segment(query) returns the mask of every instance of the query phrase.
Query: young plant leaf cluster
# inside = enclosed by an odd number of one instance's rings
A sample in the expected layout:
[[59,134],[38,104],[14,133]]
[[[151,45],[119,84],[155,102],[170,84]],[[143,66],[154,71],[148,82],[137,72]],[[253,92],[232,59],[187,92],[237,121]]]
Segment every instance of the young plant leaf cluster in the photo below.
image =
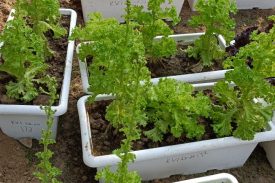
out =
[[[251,37],[251,42],[247,45],[241,48],[236,56],[230,57],[223,63],[227,67],[232,67],[235,69],[226,74],[226,82],[221,82],[216,85],[214,89],[220,102],[214,109],[213,118],[215,123],[213,126],[216,133],[220,136],[225,136],[230,135],[233,131],[233,135],[244,140],[252,140],[255,133],[260,131],[266,127],[268,122],[271,118],[272,112],[275,108],[275,88],[267,82],[265,78],[275,76],[275,47],[274,43],[275,39],[275,25],[267,32],[258,33],[258,31],[254,31]],[[227,82],[232,82],[236,84],[235,88],[229,86]],[[252,62],[250,67],[246,64],[250,59]],[[268,19],[275,21],[275,16],[272,16]],[[238,126],[234,130],[233,126]]]
[[56,93],[57,84],[55,80],[49,77],[47,81],[48,81],[49,85],[49,90],[48,95],[50,96],[50,100],[48,106],[41,107],[45,112],[47,116],[47,128],[44,130],[42,130],[42,136],[39,143],[43,145],[43,151],[41,152],[36,153],[36,155],[40,161],[38,165],[37,164],[37,169],[35,173],[34,174],[38,179],[41,183],[60,183],[60,181],[56,178],[61,175],[61,170],[53,166],[50,160],[53,156],[54,153],[49,149],[49,145],[56,143],[54,142],[56,141],[52,139],[52,131],[51,131],[54,121],[54,117],[55,111],[53,111],[51,107],[54,105],[55,101],[58,97]]
[[188,46],[187,52],[189,57],[193,57],[200,60],[203,66],[209,67],[209,66],[213,65],[214,61],[217,61],[223,58],[225,54],[225,50],[220,47],[218,43],[217,36],[220,34],[224,36],[227,41],[231,41],[234,37],[234,29],[235,25],[234,21],[230,16],[231,14],[235,14],[237,9],[235,1],[229,0],[198,0],[195,6],[196,10],[200,13],[197,16],[193,16],[189,22],[189,25],[193,27],[204,26],[206,30],[204,35],[199,38],[194,42],[194,46]]
[[92,41],[81,45],[79,52],[79,56],[81,60],[92,56],[92,64],[89,64],[89,73],[91,74],[89,78],[90,88],[89,90],[93,92],[95,96],[102,93],[113,94],[117,97],[124,94],[124,93],[131,88],[126,86],[137,85],[142,80],[149,80],[149,72],[145,65],[146,61],[144,55],[144,47],[141,34],[133,29],[133,25],[130,23],[120,25],[118,21],[114,19],[103,19],[98,13],[91,15],[91,20],[88,22],[86,27],[81,29],[77,28],[76,29],[73,34],[73,38],[77,38],[83,41]]
[[211,102],[209,98],[205,96],[200,92],[193,97],[193,85],[170,79],[164,79],[160,80],[158,84],[152,87],[148,93],[147,106],[147,114],[149,123],[153,123],[154,128],[149,131],[145,132],[148,137],[154,141],[162,141],[164,134],[171,133],[174,137],[179,138],[182,134],[186,134],[187,137],[191,139],[195,138],[200,139],[205,132],[203,125],[198,124],[199,117],[208,117],[211,110]]
[[36,89],[35,84],[40,81],[37,75],[45,71],[47,66],[44,62],[43,46],[41,45],[42,39],[38,35],[34,33],[30,27],[26,25],[25,21],[21,19],[15,19],[8,22],[6,27],[2,33],[0,37],[0,41],[4,43],[0,50],[1,56],[4,63],[0,65],[0,70],[7,73],[15,78],[17,82],[10,81],[6,87],[7,91],[7,95],[11,98],[22,100],[26,102],[30,101],[38,95],[39,91]]
[[60,6],[59,1],[55,0],[30,0],[32,1],[24,0],[18,0],[15,5],[16,11],[15,18],[23,18],[27,19],[27,24],[31,26],[35,34],[39,35],[40,37],[44,39],[44,48],[47,55],[47,56],[51,56],[54,54],[51,50],[48,45],[48,41],[44,34],[49,30],[53,32],[55,38],[58,38],[66,34],[66,30],[62,27],[59,24],[60,17],[59,8]]
[[[261,74],[263,78],[274,77],[275,77],[275,43],[274,45],[275,39],[275,23],[273,23],[273,27],[268,31],[270,32],[263,32],[259,33],[258,31],[254,31],[251,36],[251,42],[247,45],[243,47],[241,47],[238,53],[235,57],[229,57],[224,63],[225,67],[233,67],[234,63],[238,61],[243,62],[245,62],[252,61],[251,66],[252,64],[252,68],[250,68],[259,74]],[[271,21],[275,22],[275,17],[274,15],[269,17]]]
[[[245,62],[235,59],[234,62],[234,70],[230,71],[226,74],[226,81],[218,82],[214,88],[215,95],[218,99],[219,103],[215,105],[214,104],[212,118],[214,121],[213,130],[220,136],[227,136],[233,134],[234,136],[244,140],[253,140],[255,133],[259,132],[265,128],[271,119],[273,111],[275,108],[275,88],[264,79],[261,74],[248,67]],[[229,85],[233,82],[236,86],[235,88]]]
[[[132,9],[130,13],[130,17],[133,21],[137,22],[137,28],[142,34],[147,57],[151,57],[153,59],[170,56],[176,54],[176,43],[174,39],[167,37],[172,34],[173,34],[173,30],[167,24],[163,19],[167,19],[171,20],[173,25],[177,24],[180,20],[177,14],[175,7],[171,5],[173,0],[169,0],[170,8],[162,8],[161,5],[167,0],[148,0],[148,10],[144,10],[144,6],[138,6],[136,5],[131,7]],[[164,36],[159,40],[153,39],[157,36]]]
[[[26,102],[29,102],[39,95],[39,93],[44,93],[50,88],[45,88],[45,78],[47,78],[45,73],[48,67],[45,61],[49,55],[48,43],[44,33],[48,30],[58,30],[56,35],[61,36],[66,32],[58,25],[58,20],[60,16],[58,10],[58,1],[54,0],[48,1],[50,0],[36,1],[20,0],[15,3],[16,10],[13,15],[14,19],[9,21],[0,36],[0,40],[3,44],[0,51],[2,62],[0,65],[0,71],[5,72],[10,75],[16,80],[10,81],[6,87],[8,97]],[[40,85],[40,88],[36,87]]]

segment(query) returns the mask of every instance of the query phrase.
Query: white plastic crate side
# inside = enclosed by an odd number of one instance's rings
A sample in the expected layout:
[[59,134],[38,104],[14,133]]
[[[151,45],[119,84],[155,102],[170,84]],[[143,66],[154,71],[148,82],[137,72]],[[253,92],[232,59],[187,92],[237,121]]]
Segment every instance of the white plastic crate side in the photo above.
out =
[[[81,0],[82,7],[84,20],[86,23],[89,19],[89,14],[95,12],[101,12],[103,16],[103,17],[108,18],[114,17],[115,18],[122,22],[124,21],[122,17],[124,13],[125,5],[125,0]],[[176,8],[178,14],[178,16],[181,11],[184,0],[174,0],[173,4]],[[140,5],[144,6],[145,9],[147,9],[147,4],[148,0],[132,0],[132,4],[136,5]],[[168,7],[170,6],[167,0],[162,6],[163,8]]]
[[[214,169],[225,169],[239,167],[243,165],[258,143],[259,142],[269,141],[275,139],[274,130],[274,125],[270,122],[271,131],[257,133],[253,141],[244,141],[231,137],[221,138],[209,140],[163,147],[137,151],[132,152],[136,155],[136,159],[134,163],[130,165],[130,169],[138,171],[144,180],[167,177],[176,174],[190,174],[203,172]],[[91,143],[91,134],[89,121],[85,107],[85,102],[88,96],[84,96],[78,102],[78,109],[80,120],[82,141],[83,159],[86,165],[100,169],[105,166],[110,166],[114,169],[119,161],[118,157],[114,155],[94,156],[92,154]],[[109,97],[103,96],[98,96],[96,100],[105,100]]]
[[[129,166],[129,169],[133,171],[137,171],[142,178],[142,180],[149,180],[170,177],[168,176],[179,174],[185,175],[205,172],[209,170],[213,170],[215,169],[220,170],[233,168],[237,167],[241,167],[246,161],[255,148],[258,143],[253,143],[234,147],[230,147],[221,149],[216,149],[204,151],[203,149],[200,151],[192,153],[184,153],[183,151],[181,155],[172,156],[168,156],[164,158],[158,159],[153,159],[145,161],[137,161]],[[117,166],[111,166],[111,170],[115,170]],[[98,168],[99,171],[102,168]]]
[[[46,122],[48,117],[44,116],[40,116],[22,115],[0,115],[0,127],[3,132],[7,135],[16,139],[18,139],[26,137],[30,137],[34,138],[38,140],[41,138],[41,133],[42,129],[46,129],[47,127]],[[57,130],[58,117],[55,117],[52,129],[52,138],[54,139],[56,138]]]

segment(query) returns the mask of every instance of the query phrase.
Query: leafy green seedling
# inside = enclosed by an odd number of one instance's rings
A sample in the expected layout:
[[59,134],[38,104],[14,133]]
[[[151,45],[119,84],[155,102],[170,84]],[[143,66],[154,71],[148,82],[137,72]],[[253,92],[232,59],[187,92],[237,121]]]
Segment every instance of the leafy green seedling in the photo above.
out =
[[11,98],[22,100],[28,102],[34,99],[38,95],[39,91],[36,89],[35,84],[40,82],[38,75],[46,70],[47,66],[44,62],[44,58],[43,39],[33,32],[31,28],[25,24],[24,20],[18,18],[8,22],[6,27],[0,36],[0,42],[4,43],[0,50],[0,53],[4,63],[0,65],[0,71],[3,71],[16,78],[16,82],[10,81],[6,87],[7,89],[7,95]]
[[61,175],[61,170],[53,166],[50,160],[53,156],[54,153],[49,149],[49,145],[56,143],[54,142],[56,141],[52,139],[52,131],[51,131],[53,124],[55,111],[51,108],[54,104],[56,99],[58,98],[56,92],[57,85],[56,80],[52,78],[48,78],[47,80],[47,84],[49,89],[48,95],[50,96],[50,100],[48,106],[42,107],[41,107],[45,112],[47,116],[47,128],[44,130],[42,130],[42,136],[40,141],[39,141],[43,146],[43,151],[36,153],[36,155],[40,161],[38,165],[37,166],[37,170],[34,174],[41,182],[42,183],[60,183],[60,181],[56,178]]
[[60,5],[58,0],[30,0],[32,1],[26,0],[17,0],[15,6],[16,11],[15,14],[15,19],[20,18],[24,18],[28,24],[29,25],[30,25],[35,33],[44,39],[44,48],[46,52],[46,56],[50,56],[54,53],[53,52],[49,47],[48,45],[48,41],[45,35],[44,35],[47,31],[51,30],[54,34],[55,39],[65,35],[67,30],[59,25],[60,18],[60,14],[59,9]]
[[[235,65],[234,70],[230,71],[226,74],[226,81],[220,81],[214,88],[214,93],[218,99],[219,103],[214,105],[213,115],[211,115],[214,121],[213,130],[220,136],[227,136],[232,134],[237,137],[243,140],[253,140],[255,133],[260,131],[267,127],[267,124],[271,119],[275,105],[275,98],[274,94],[275,92],[275,88],[262,78],[261,74],[258,74],[249,68],[243,61],[239,61],[235,60]],[[234,88],[229,85],[230,81],[236,83],[236,87]],[[259,100],[263,100],[265,102],[259,102]]]
[[[148,10],[144,10],[144,6],[133,6],[130,13],[131,20],[137,22],[137,26],[138,30],[142,33],[144,45],[146,50],[146,56],[155,59],[157,58],[170,56],[176,53],[176,43],[173,38],[168,38],[169,35],[173,34],[173,31],[164,20],[165,18],[171,20],[173,25],[177,24],[180,20],[177,14],[175,7],[171,5],[174,0],[168,0],[171,7],[167,8],[162,8],[161,6],[166,0],[148,0]],[[157,36],[164,36],[159,40],[153,39]]]
[[200,60],[203,66],[207,67],[212,66],[214,62],[223,58],[225,54],[225,50],[219,46],[217,38],[219,34],[224,36],[227,41],[231,41],[234,37],[234,29],[235,25],[234,21],[230,16],[231,14],[235,14],[237,9],[236,6],[236,2],[231,0],[198,0],[195,6],[197,11],[198,11],[199,15],[193,16],[189,22],[189,25],[193,27],[204,26],[206,30],[205,34],[199,38],[194,42],[194,46],[188,46],[187,52],[189,57],[193,57]]
[[184,134],[189,138],[193,138],[200,139],[205,132],[204,128],[205,127],[197,123],[200,117],[208,117],[211,110],[211,101],[205,96],[200,92],[194,96],[193,95],[194,90],[191,84],[189,84],[170,79],[161,79],[158,84],[152,87],[149,91],[147,104],[147,110],[148,122],[153,124],[154,128],[144,133],[154,141],[160,141],[163,139],[163,135],[169,133],[178,138]]
[[[270,32],[265,32],[259,33],[258,31],[254,31],[252,35],[251,34],[251,39],[252,41],[247,45],[243,47],[241,47],[237,55],[233,57],[229,57],[224,63],[225,68],[235,67],[234,66],[235,62],[240,61],[240,62],[244,62],[251,61],[252,69],[252,70],[258,74],[262,75],[263,78],[271,77],[275,77],[275,43],[274,45],[275,39],[275,24],[273,24],[273,27],[268,31]],[[275,23],[275,16],[270,16],[269,19],[274,21]]]

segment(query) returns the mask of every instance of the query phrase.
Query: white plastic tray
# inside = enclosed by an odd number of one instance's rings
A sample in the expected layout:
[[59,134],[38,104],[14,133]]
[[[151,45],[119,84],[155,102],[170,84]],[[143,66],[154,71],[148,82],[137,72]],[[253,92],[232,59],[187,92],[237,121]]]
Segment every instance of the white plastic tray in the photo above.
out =
[[[217,80],[222,79],[225,77],[225,73],[229,70],[218,70],[220,71],[200,72],[202,73],[189,74],[172,76],[164,77],[166,78],[170,78],[191,83],[206,82],[212,82]],[[89,75],[86,61],[83,61],[79,60],[79,64],[80,70],[83,89],[84,93],[90,94],[92,93],[88,91],[89,86],[90,86],[88,81]],[[168,36],[179,42],[180,40],[183,44],[188,45],[192,43],[202,35],[204,35],[204,33],[193,33],[189,34],[179,34]],[[218,37],[219,43],[222,48],[226,48],[226,42],[223,37],[220,34]],[[154,83],[159,82],[157,81],[161,78],[155,78],[151,80]],[[77,53],[82,44],[86,43],[82,43],[78,45],[76,49]],[[159,39],[162,37],[160,36],[159,36],[154,39]]]
[[[163,178],[178,174],[192,174],[204,172],[214,169],[218,169],[219,170],[240,167],[244,164],[259,142],[275,140],[275,128],[273,123],[269,121],[269,127],[268,131],[257,133],[253,141],[245,141],[232,137],[228,137],[182,144],[136,151],[132,152],[136,155],[136,159],[134,163],[130,164],[129,169],[137,171],[143,180],[149,180]],[[113,155],[94,156],[92,153],[92,138],[89,118],[85,106],[85,104],[89,96],[83,96],[78,102],[78,110],[80,122],[82,143],[83,159],[85,164],[90,167],[96,168],[99,170],[106,166],[110,166],[111,170],[115,170],[117,164],[120,160],[117,156]],[[195,89],[204,89],[213,87],[214,83],[203,83],[194,85]],[[97,101],[111,99],[112,96],[101,95],[96,98]]]
[[[41,130],[46,128],[46,116],[44,111],[37,105],[8,105],[0,104],[0,128],[5,134],[9,136],[17,139],[25,137],[40,139],[41,135]],[[58,106],[53,106],[52,109],[56,110],[53,127],[52,129],[53,135],[52,137],[55,138],[57,131],[57,125],[58,117],[62,115],[67,111],[69,92],[71,76],[72,65],[74,50],[74,41],[69,41],[67,49],[66,61],[65,64],[64,77],[61,90],[59,104]],[[76,25],[77,14],[74,10],[70,9],[66,9],[60,8],[60,14],[70,16],[70,28],[69,35],[71,35],[72,31]]]

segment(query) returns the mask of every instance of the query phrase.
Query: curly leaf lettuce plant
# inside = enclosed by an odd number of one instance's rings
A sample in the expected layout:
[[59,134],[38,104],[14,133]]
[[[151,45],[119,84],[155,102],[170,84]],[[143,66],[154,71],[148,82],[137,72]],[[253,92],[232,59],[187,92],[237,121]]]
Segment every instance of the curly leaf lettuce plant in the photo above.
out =
[[[241,48],[240,49],[238,53],[235,57],[230,57],[224,62],[224,66],[227,68],[234,67],[234,62],[240,61],[241,62],[246,62],[250,60],[252,61],[251,65],[252,67],[251,69],[258,74],[262,75],[263,78],[274,77],[275,77],[275,43],[274,45],[275,39],[275,24],[273,24],[273,27],[269,30],[271,31],[267,32],[258,33],[258,31],[254,31],[252,35],[251,36],[251,42],[247,45]],[[275,17],[274,15],[268,18],[274,22],[275,22]]]
[[36,153],[36,155],[40,161],[38,165],[37,164],[37,169],[35,173],[34,174],[38,179],[41,183],[60,183],[60,181],[56,178],[61,175],[61,170],[53,166],[50,160],[53,156],[54,153],[49,149],[49,145],[56,143],[54,142],[56,141],[51,138],[52,136],[52,131],[51,131],[53,124],[55,111],[53,111],[51,107],[53,106],[55,102],[58,97],[56,93],[57,84],[55,79],[47,77],[47,83],[49,90],[50,91],[46,93],[51,97],[47,106],[41,107],[45,112],[47,116],[47,128],[44,130],[42,130],[42,136],[40,142],[43,146],[43,151]]
[[[102,19],[101,14],[95,13],[91,15],[91,19],[84,28],[76,28],[72,37],[85,41],[91,41],[81,45],[79,52],[79,57],[83,60],[88,57],[92,57],[92,64],[90,64],[88,69],[90,74],[89,78],[90,90],[93,94],[90,100],[93,101],[96,96],[100,94],[111,94],[115,96],[114,101],[108,106],[107,111],[106,118],[111,124],[125,135],[125,139],[123,140],[120,149],[113,152],[121,159],[116,172],[111,172],[109,168],[107,167],[97,174],[97,179],[101,178],[108,182],[127,183],[130,179],[134,182],[140,182],[140,178],[136,172],[128,172],[128,164],[134,160],[135,156],[130,152],[132,148],[132,142],[140,138],[140,130],[139,126],[143,125],[146,117],[143,111],[145,103],[143,96],[150,78],[149,72],[146,66],[145,54],[145,50],[141,33],[135,29],[135,24],[129,20],[129,15],[126,19],[126,24],[120,24],[116,19]],[[131,2],[127,0],[127,5],[126,12],[129,12]],[[140,81],[144,81],[145,85],[141,85]]]
[[145,65],[146,65],[144,46],[142,40],[142,35],[137,31],[133,29],[133,25],[131,23],[127,24],[120,24],[116,19],[102,19],[101,15],[97,13],[92,15],[90,20],[84,28],[76,28],[72,36],[82,41],[91,41],[81,45],[79,52],[79,57],[82,61],[89,57],[92,57],[92,62],[88,67],[90,75],[89,77],[90,91],[93,92],[93,96],[100,94],[114,94],[117,98],[128,90],[128,85],[137,85],[142,80],[149,80],[149,72]]
[[[214,92],[220,103],[213,105],[213,112],[211,115],[214,121],[213,128],[215,132],[220,136],[227,136],[233,134],[233,136],[237,137],[243,140],[253,140],[255,133],[260,131],[266,128],[268,121],[271,120],[273,111],[275,108],[275,88],[262,78],[261,74],[253,71],[246,65],[244,61],[235,60],[234,65],[234,70],[230,71],[226,74],[226,81],[220,81],[214,88]],[[229,86],[232,81],[237,86],[235,87]]]
[[0,36],[0,42],[4,43],[0,50],[1,57],[3,61],[3,64],[0,64],[0,70],[7,73],[15,78],[17,82],[10,81],[6,87],[7,91],[7,95],[11,98],[28,102],[34,99],[38,95],[39,91],[36,89],[35,84],[41,82],[37,75],[46,71],[47,66],[44,62],[44,58],[43,41],[41,37],[34,33],[30,27],[25,24],[24,20],[18,18],[8,22],[6,27]]
[[189,46],[187,50],[188,56],[200,60],[203,66],[208,67],[213,65],[214,61],[217,61],[223,58],[225,54],[225,50],[220,47],[218,43],[217,37],[219,34],[224,36],[227,41],[231,41],[234,37],[234,30],[235,24],[234,20],[230,16],[231,14],[235,14],[237,10],[236,6],[236,2],[231,0],[198,0],[195,6],[197,11],[198,11],[199,15],[193,16],[189,22],[189,25],[193,27],[204,26],[206,30],[205,34],[199,38],[194,42],[194,46]]
[[48,41],[45,35],[44,35],[47,31],[51,30],[54,34],[54,38],[58,38],[65,35],[67,33],[66,32],[65,28],[64,28],[59,25],[60,17],[60,13],[59,11],[60,5],[58,0],[17,0],[15,6],[16,11],[15,15],[15,19],[19,18],[24,18],[26,21],[28,25],[30,25],[35,33],[44,39],[44,48],[47,54],[47,56],[51,56],[54,52],[49,48],[48,43]]
[[146,111],[148,118],[148,122],[153,124],[154,128],[144,133],[154,141],[162,141],[164,134],[171,133],[174,137],[178,138],[182,135],[185,134],[188,138],[193,139],[193,138],[200,139],[205,132],[204,126],[197,123],[200,117],[208,117],[211,110],[211,102],[209,98],[205,96],[200,92],[193,96],[194,89],[192,85],[174,80],[170,79],[161,79],[158,84],[152,87],[148,92],[148,98]]
[[[171,7],[167,8],[162,8],[161,6],[166,0],[148,0],[148,10],[145,11],[143,6],[132,6],[131,11],[127,14],[130,14],[131,21],[137,22],[137,26],[138,30],[142,33],[144,43],[146,51],[146,57],[152,57],[152,59],[174,55],[176,52],[176,43],[174,39],[167,37],[172,34],[173,34],[173,30],[167,24],[163,19],[167,19],[171,20],[173,25],[177,24],[180,20],[177,14],[175,7],[171,5],[174,0],[168,0]],[[164,36],[159,40],[153,39],[157,36]]]

